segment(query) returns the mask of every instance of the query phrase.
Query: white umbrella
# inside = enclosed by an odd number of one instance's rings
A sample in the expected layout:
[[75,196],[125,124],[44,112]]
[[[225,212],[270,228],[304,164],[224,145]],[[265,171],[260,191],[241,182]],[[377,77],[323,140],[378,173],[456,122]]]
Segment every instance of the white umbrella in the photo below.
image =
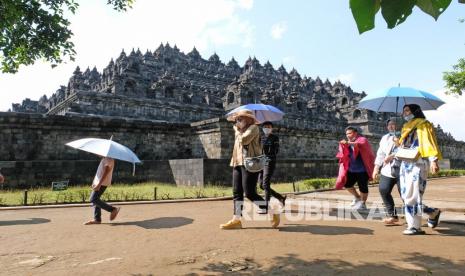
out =
[[84,138],[67,143],[66,145],[77,149],[96,154],[100,156],[116,159],[133,163],[135,171],[135,163],[141,163],[138,157],[128,148],[114,141],[106,139],[96,138]]

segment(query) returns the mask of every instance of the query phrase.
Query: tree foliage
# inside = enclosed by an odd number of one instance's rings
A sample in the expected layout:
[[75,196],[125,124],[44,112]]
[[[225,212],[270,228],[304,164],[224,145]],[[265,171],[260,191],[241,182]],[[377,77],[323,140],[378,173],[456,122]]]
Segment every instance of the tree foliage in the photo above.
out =
[[[350,0],[350,7],[359,32],[361,34],[374,28],[375,26],[375,16],[381,9],[381,13],[389,28],[391,29],[404,22],[411,13],[415,6],[421,9],[424,13],[428,14],[437,20],[440,15],[447,9],[451,2],[451,0]],[[460,3],[465,2],[465,0],[459,0]]]
[[453,66],[453,71],[448,72],[444,72],[443,78],[446,83],[446,88],[448,89],[448,93],[451,94],[462,95],[463,91],[465,91],[465,59],[461,58],[456,65]]
[[[55,66],[60,63],[67,57],[71,60],[74,60],[75,52],[74,45],[70,40],[73,34],[69,27],[71,22],[65,18],[65,12],[68,11],[74,14],[78,8],[78,3],[74,0],[0,0],[0,61],[1,71],[5,73],[13,73],[17,72],[20,65],[31,65],[37,60],[43,58]],[[124,11],[131,7],[135,0],[107,0],[107,4],[112,6],[116,11]]]

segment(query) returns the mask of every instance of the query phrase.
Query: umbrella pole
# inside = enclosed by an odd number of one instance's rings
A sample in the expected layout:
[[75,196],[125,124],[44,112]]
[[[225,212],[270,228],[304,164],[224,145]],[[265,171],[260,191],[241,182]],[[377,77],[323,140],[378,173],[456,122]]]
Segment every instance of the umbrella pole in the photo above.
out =
[[395,133],[397,130],[397,119],[398,115],[397,117],[398,113],[397,115],[398,109],[399,97],[396,97],[396,106],[395,121]]

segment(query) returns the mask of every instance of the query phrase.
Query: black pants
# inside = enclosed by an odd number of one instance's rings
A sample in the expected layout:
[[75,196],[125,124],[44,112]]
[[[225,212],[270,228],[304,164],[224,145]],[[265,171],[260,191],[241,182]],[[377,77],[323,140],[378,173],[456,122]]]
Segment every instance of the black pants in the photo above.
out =
[[113,207],[100,199],[100,198],[105,191],[107,187],[102,185],[98,191],[92,191],[91,195],[90,196],[90,201],[94,207],[94,220],[97,221],[101,221],[101,209],[103,209],[109,212],[111,212],[115,209]]
[[266,208],[268,208],[268,204],[270,200],[271,196],[272,196],[281,201],[285,198],[280,194],[272,189],[270,181],[273,174],[275,170],[276,165],[276,161],[275,160],[271,160],[269,161],[268,161],[264,168],[259,174],[258,181],[261,189],[265,191]]
[[360,191],[362,193],[368,193],[368,185],[369,177],[367,173],[365,172],[350,172],[350,170],[347,174],[347,178],[346,183],[344,187],[347,188],[354,188],[355,183],[357,183]]
[[393,198],[391,194],[394,186],[396,186],[400,196],[400,187],[399,183],[398,178],[392,178],[381,175],[380,178],[379,187],[379,191],[386,209],[386,216],[391,217],[397,217],[397,214]]
[[258,172],[252,173],[247,171],[244,166],[237,166],[233,168],[233,189],[234,211],[234,215],[242,215],[242,210],[244,198],[244,192],[246,197],[261,208],[266,208],[265,200],[257,193],[256,186],[258,178]]

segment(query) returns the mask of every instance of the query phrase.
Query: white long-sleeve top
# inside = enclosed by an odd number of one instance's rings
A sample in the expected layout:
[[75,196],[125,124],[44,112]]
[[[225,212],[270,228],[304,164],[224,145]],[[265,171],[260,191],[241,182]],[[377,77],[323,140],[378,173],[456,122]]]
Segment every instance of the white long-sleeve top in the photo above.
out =
[[387,177],[393,178],[392,174],[391,173],[391,165],[390,163],[384,164],[384,159],[390,154],[392,150],[394,145],[394,141],[393,140],[395,136],[390,134],[386,134],[381,138],[375,161],[375,165],[381,167],[381,174]]

